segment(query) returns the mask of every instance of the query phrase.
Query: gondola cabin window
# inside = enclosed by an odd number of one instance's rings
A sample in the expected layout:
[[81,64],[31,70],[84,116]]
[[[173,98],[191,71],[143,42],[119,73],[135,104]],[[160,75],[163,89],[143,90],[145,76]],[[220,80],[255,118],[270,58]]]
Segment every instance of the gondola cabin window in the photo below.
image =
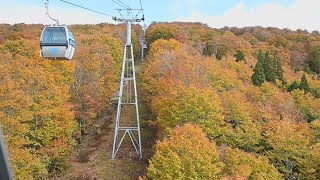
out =
[[44,31],[42,42],[44,44],[61,44],[65,45],[65,44],[67,41],[66,36],[66,32],[64,28],[60,27],[55,27],[51,28],[47,28],[46,31]]

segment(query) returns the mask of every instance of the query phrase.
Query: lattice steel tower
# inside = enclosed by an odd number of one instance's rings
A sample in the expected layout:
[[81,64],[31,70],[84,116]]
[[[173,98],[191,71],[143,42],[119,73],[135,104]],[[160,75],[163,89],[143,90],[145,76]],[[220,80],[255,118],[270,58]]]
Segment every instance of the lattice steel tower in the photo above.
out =
[[[127,135],[129,136],[134,148],[140,159],[142,158],[141,134],[140,127],[140,122],[138,104],[138,100],[134,61],[133,46],[131,40],[131,26],[132,22],[140,22],[144,20],[144,18],[138,19],[136,18],[122,19],[114,17],[114,20],[117,21],[122,22],[127,24],[127,36],[126,43],[124,49],[124,53],[123,60],[121,77],[117,111],[115,129],[113,148],[112,155],[112,160],[114,160],[119,150],[122,143]],[[131,123],[128,127],[127,125],[122,126],[121,120],[123,119],[123,110],[127,110],[133,107],[134,105],[134,111],[131,115],[131,113],[124,118],[133,118],[134,115],[136,120],[136,124],[132,126]],[[134,11],[142,11],[142,9],[118,9],[119,13],[123,10],[127,11],[128,13]]]

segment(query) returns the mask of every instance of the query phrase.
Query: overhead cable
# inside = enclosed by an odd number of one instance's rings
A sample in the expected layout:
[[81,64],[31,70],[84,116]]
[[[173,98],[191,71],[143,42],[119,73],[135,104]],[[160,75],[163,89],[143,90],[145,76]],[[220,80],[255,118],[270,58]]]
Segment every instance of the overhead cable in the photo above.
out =
[[105,13],[90,9],[83,6],[78,5],[64,0],[60,0],[60,1],[68,4],[71,5],[84,9],[89,11],[97,13],[103,15],[111,17],[112,17],[114,16]]
[[112,0],[113,2],[121,6],[126,9],[130,9],[130,7],[129,6],[124,4],[124,3],[119,0],[115,1],[116,0]]
[[142,12],[143,16],[144,15],[143,8],[141,0],[138,1],[140,1],[140,5]]

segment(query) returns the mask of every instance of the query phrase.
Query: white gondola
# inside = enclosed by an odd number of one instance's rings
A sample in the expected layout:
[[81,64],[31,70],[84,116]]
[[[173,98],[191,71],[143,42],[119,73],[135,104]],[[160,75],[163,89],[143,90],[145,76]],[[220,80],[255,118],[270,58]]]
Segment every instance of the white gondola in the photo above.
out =
[[75,51],[75,40],[73,35],[71,31],[65,26],[46,26],[43,30],[41,35],[40,42],[40,49],[41,47],[40,54],[41,58],[56,60],[70,60],[73,58]]

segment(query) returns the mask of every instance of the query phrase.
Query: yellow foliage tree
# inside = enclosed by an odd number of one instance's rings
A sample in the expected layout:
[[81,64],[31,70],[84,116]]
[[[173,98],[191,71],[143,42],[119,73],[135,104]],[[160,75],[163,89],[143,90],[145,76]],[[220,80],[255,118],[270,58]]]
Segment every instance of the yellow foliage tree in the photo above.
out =
[[314,173],[317,164],[311,164],[310,162],[313,158],[310,154],[310,148],[315,140],[314,133],[307,123],[301,122],[295,122],[287,120],[280,121],[273,121],[269,122],[269,126],[265,133],[267,142],[271,148],[267,153],[268,156],[271,162],[277,167],[280,172],[284,174],[287,179],[303,178],[313,179],[315,178]]
[[284,179],[282,175],[274,166],[270,164],[268,158],[264,156],[259,157],[253,154],[246,153],[238,149],[234,149],[227,147],[221,149],[221,158],[225,165],[222,171],[222,179],[238,179],[261,180],[270,179],[275,180]]
[[224,119],[223,120],[222,109],[220,99],[215,92],[207,89],[199,89],[191,87],[179,87],[181,88],[172,89],[172,91],[165,95],[156,97],[153,103],[153,108],[157,115],[157,124],[162,127],[174,127],[178,125],[182,125],[186,123],[192,123],[200,125],[208,134],[212,138],[216,138],[223,135]]
[[167,179],[206,179],[210,180],[214,179],[218,179],[218,175],[221,170],[222,164],[219,160],[219,156],[216,149],[215,143],[210,142],[206,135],[200,127],[188,124],[184,125],[185,126],[175,128],[170,134],[169,136],[162,141],[157,143],[155,156],[150,160],[150,165],[148,168],[148,177],[152,179],[166,180]]
[[305,94],[303,90],[295,90],[291,92],[292,95],[296,104],[303,114],[304,115],[304,119],[308,122],[311,122],[319,118],[320,116],[320,99],[316,99],[309,93]]
[[220,141],[229,145],[230,146],[239,148],[248,151],[257,151],[259,148],[259,144],[262,138],[261,134],[262,130],[261,124],[256,121],[257,115],[257,111],[253,105],[248,101],[244,94],[236,91],[231,91],[223,93],[222,97],[222,102],[224,106],[224,112],[225,120],[230,126],[229,130],[225,134]]

